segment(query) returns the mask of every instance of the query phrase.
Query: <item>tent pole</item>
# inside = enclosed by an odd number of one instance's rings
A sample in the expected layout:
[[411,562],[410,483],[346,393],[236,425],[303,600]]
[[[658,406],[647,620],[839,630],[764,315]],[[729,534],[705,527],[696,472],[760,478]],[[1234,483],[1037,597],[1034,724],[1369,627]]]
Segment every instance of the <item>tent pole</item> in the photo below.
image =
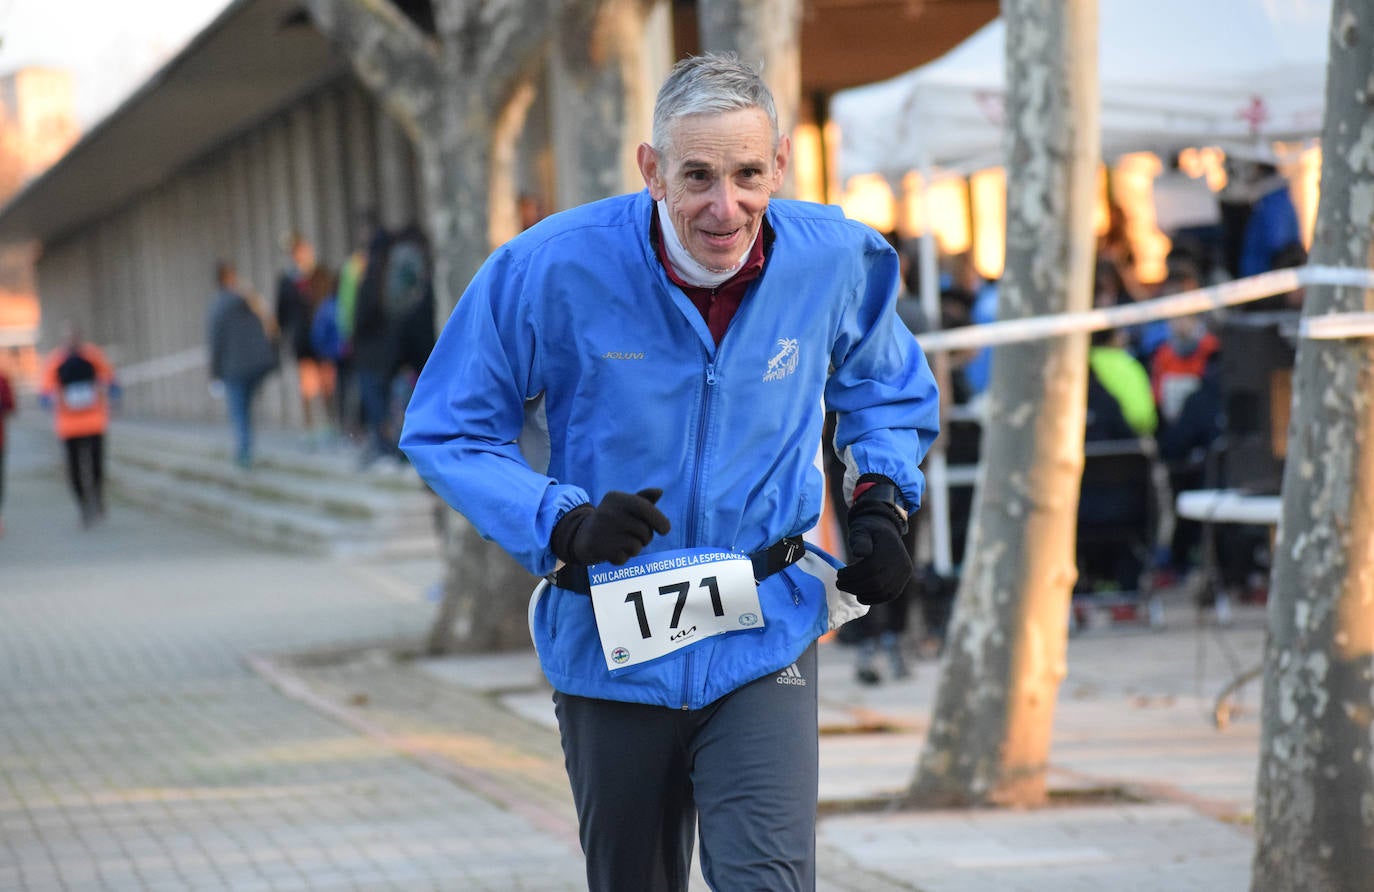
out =
[[[936,573],[946,577],[953,571],[946,455],[943,437],[938,437],[926,456],[927,492],[930,504],[927,508],[930,518],[932,565]],[[929,162],[923,158],[920,168],[921,185],[918,197],[923,225],[919,245],[919,277],[921,305],[931,330],[938,330],[941,326],[937,253],[929,196],[932,179]],[[952,396],[949,386],[950,374],[948,353],[941,351],[929,359],[943,395],[941,416],[945,415],[943,403]]]

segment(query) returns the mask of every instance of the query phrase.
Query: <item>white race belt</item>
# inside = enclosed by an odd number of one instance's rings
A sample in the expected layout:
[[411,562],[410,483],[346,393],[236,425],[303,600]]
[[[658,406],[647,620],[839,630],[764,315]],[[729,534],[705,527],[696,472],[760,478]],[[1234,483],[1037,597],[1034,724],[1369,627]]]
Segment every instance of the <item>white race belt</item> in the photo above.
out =
[[752,561],[747,555],[714,549],[681,549],[641,555],[620,566],[604,563],[588,567],[590,594],[607,668],[615,672],[663,657],[706,638],[726,632],[759,629],[765,625],[759,602]]
[[95,405],[98,399],[98,391],[96,385],[92,382],[75,382],[62,386],[62,402],[67,408],[77,410],[86,409]]

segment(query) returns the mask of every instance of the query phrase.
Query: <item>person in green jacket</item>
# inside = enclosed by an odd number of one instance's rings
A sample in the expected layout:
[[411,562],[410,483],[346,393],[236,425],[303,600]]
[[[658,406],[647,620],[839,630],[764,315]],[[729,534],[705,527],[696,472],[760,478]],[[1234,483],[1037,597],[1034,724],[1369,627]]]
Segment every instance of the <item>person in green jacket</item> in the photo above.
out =
[[1138,436],[1153,436],[1158,426],[1158,415],[1147,370],[1125,347],[1125,333],[1115,328],[1093,333],[1089,355],[1090,373],[1117,402],[1122,415],[1132,431]]

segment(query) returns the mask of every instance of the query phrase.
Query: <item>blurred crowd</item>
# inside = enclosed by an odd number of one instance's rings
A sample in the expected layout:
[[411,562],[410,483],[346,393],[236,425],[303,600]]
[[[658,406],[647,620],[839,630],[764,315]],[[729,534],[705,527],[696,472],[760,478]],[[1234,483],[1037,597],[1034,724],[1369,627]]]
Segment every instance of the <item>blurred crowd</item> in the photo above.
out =
[[[1286,321],[1302,308],[1302,290],[1236,306],[1224,313],[1189,315],[1094,333],[1091,339],[1085,434],[1085,479],[1079,506],[1079,575],[1075,597],[1105,594],[1132,596],[1177,584],[1202,571],[1231,597],[1257,601],[1267,595],[1269,529],[1219,525],[1205,539],[1200,523],[1172,515],[1173,496],[1185,490],[1251,486],[1277,491],[1277,476],[1251,482],[1225,454],[1238,437],[1227,411],[1231,385],[1255,386],[1255,381],[1226,381],[1228,331],[1263,328],[1281,343]],[[1219,192],[1180,170],[1175,157],[1154,183],[1155,223],[1171,242],[1163,281],[1141,281],[1123,208],[1109,202],[1108,224],[1098,238],[1093,306],[1106,307],[1177,294],[1274,269],[1301,266],[1307,258],[1287,180],[1268,161],[1227,160],[1227,185]],[[943,644],[972,505],[971,487],[954,487],[949,494],[955,579],[934,572],[927,561],[912,586],[911,598],[859,623],[844,636],[859,646],[857,677],[872,684],[880,681],[880,655],[887,653],[893,678],[907,673],[896,642],[906,631],[908,610],[920,609],[922,650],[936,653]],[[980,405],[991,383],[996,351],[986,348],[952,354],[945,395],[954,409],[942,433],[950,465],[978,463]],[[993,322],[998,316],[998,281],[981,277],[967,254],[940,259],[940,328]],[[918,244],[890,235],[905,271],[898,312],[915,332],[930,326],[920,310]],[[1236,361],[1229,374],[1251,376],[1253,370]],[[1214,599],[1219,592],[1204,588],[1202,598]]]
[[222,263],[217,274],[218,297],[209,322],[210,374],[224,394],[234,435],[236,461],[245,468],[252,466],[252,401],[258,387],[284,357],[299,399],[304,446],[311,450],[342,447],[355,449],[360,469],[404,460],[397,445],[404,406],[435,341],[433,266],[430,245],[420,226],[414,223],[394,231],[386,230],[370,212],[357,222],[352,251],[334,267],[318,256],[316,246],[297,231],[282,236],[284,265],[277,279],[272,305],[241,284],[231,264]]

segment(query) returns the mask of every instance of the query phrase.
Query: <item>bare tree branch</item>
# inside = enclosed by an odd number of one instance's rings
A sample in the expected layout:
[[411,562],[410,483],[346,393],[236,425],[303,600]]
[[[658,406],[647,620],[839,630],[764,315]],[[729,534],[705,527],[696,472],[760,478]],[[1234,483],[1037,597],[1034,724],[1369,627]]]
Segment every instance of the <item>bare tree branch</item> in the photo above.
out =
[[383,104],[414,141],[418,141],[423,129],[420,123],[433,111],[438,95],[440,67],[439,47],[389,0],[358,0],[342,3],[332,0],[304,0],[314,24],[345,54],[363,83],[380,98]]
[[473,79],[474,88],[480,90],[481,101],[489,108],[501,108],[510,100],[517,86],[528,78],[530,68],[541,61],[543,46],[549,38],[553,23],[565,4],[565,0],[435,0],[436,31],[440,42],[445,48],[444,63],[450,78]]

